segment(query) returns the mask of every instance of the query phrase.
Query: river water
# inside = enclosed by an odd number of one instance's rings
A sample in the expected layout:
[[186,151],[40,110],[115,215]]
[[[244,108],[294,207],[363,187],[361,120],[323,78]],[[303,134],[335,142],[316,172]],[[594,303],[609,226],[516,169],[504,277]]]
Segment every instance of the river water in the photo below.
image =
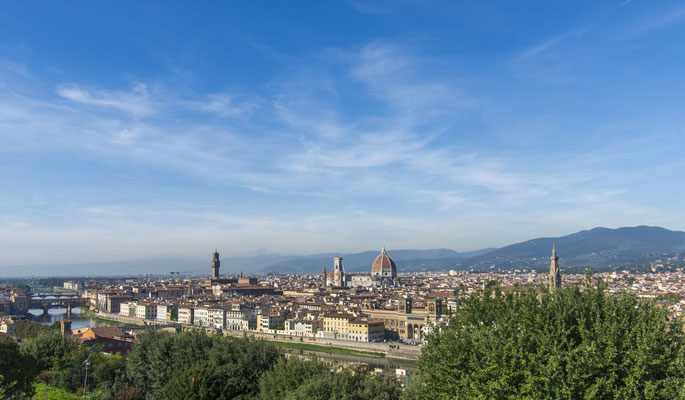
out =
[[[30,319],[33,321],[45,325],[50,325],[56,322],[67,318],[67,312],[66,308],[52,308],[47,310],[49,311],[45,315],[42,309],[29,309]],[[80,308],[72,308],[70,317],[68,319],[72,321],[71,325],[72,329],[82,328],[88,326],[95,326],[97,325],[96,321],[92,320],[85,315]]]
[[315,359],[327,365],[345,368],[358,364],[366,364],[371,371],[377,368],[392,372],[396,369],[405,369],[414,372],[417,370],[417,360],[411,360],[388,357],[375,357],[356,354],[345,354],[329,353],[317,351],[302,351],[295,349],[283,349],[287,356],[295,356],[305,359]]

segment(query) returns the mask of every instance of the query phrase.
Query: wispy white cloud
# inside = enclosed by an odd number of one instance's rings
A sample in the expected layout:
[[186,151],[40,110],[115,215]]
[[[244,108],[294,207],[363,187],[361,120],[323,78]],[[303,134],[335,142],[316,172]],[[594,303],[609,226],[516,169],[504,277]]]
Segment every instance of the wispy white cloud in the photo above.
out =
[[[199,93],[158,82],[137,84],[126,90],[112,90],[72,83],[55,88],[61,99],[54,102],[54,93],[15,91],[7,87],[0,90],[0,136],[5,152],[12,147],[31,154],[31,149],[101,160],[118,173],[143,170],[146,179],[160,171],[194,183],[193,189],[176,189],[169,183],[161,197],[197,197],[197,203],[159,206],[157,196],[142,196],[134,209],[78,198],[82,192],[69,197],[75,205],[73,225],[38,226],[23,217],[0,228],[0,241],[7,240],[5,248],[18,247],[25,239],[43,240],[61,231],[66,233],[55,243],[75,253],[83,243],[93,243],[93,250],[114,258],[125,247],[130,254],[163,253],[169,246],[182,253],[219,241],[234,255],[248,248],[306,252],[338,246],[341,251],[365,248],[370,240],[392,241],[398,246],[441,246],[467,250],[484,241],[469,236],[469,230],[510,229],[527,224],[510,210],[524,210],[529,219],[543,219],[554,213],[546,228],[569,227],[588,214],[600,220],[603,212],[614,216],[610,221],[620,221],[620,215],[632,215],[636,219],[659,218],[658,212],[629,201],[625,183],[601,184],[614,178],[612,172],[602,169],[607,159],[590,160],[552,148],[550,154],[517,149],[503,151],[478,142],[461,121],[477,114],[482,101],[451,74],[427,73],[426,62],[417,51],[397,43],[375,41],[353,49],[328,49],[305,60],[296,60],[268,84],[269,94]],[[521,52],[521,60],[534,60],[584,36],[584,32],[572,31]],[[521,161],[523,150],[526,157],[559,158],[558,168]],[[329,72],[328,58],[335,53],[336,73]],[[348,107],[356,99],[375,107]],[[222,118],[207,118],[208,113]]]
[[236,102],[234,96],[227,94],[210,94],[203,100],[192,103],[193,106],[198,110],[216,114],[222,117],[241,117],[254,111],[259,105],[257,101],[248,101]]
[[300,132],[303,126],[314,132],[332,132],[336,133],[300,137],[301,149],[285,157],[284,170],[320,177],[317,182],[345,182],[342,196],[377,192],[380,182],[393,182],[398,199],[413,202],[417,200],[425,204],[433,204],[439,213],[452,208],[457,204],[473,201],[472,196],[454,188],[475,187],[485,191],[516,193],[543,193],[534,177],[515,172],[506,165],[514,161],[502,158],[496,159],[483,154],[466,153],[453,145],[439,146],[442,132],[455,130],[455,123],[477,103],[458,88],[439,82],[420,77],[421,61],[395,45],[374,42],[360,48],[357,53],[342,53],[350,68],[350,76],[362,84],[377,98],[388,106],[388,113],[366,118],[355,118],[353,124],[340,120],[335,111],[326,109],[314,117],[306,111],[279,106],[280,115],[289,128]]
[[351,73],[352,77],[364,83],[371,91],[375,95],[387,102],[399,112],[395,117],[400,117],[405,124],[413,118],[420,118],[424,120],[436,117],[447,112],[455,113],[472,106],[476,103],[475,96],[465,96],[458,87],[451,86],[448,81],[437,77],[430,79],[417,72],[422,69],[419,59],[396,45],[379,42],[372,42],[362,47],[358,54],[352,56],[353,67]]
[[57,89],[57,94],[66,99],[79,103],[100,107],[118,109],[136,115],[147,115],[154,111],[153,106],[150,101],[149,91],[146,85],[140,82],[135,84],[130,91],[89,90],[75,84],[70,84],[60,85]]
[[536,57],[540,56],[551,51],[559,48],[581,39],[589,30],[588,28],[580,28],[578,29],[574,29],[553,37],[530,47],[522,51],[514,58],[515,62],[521,62]]
[[[24,64],[19,63],[15,61],[4,58],[0,58],[0,74],[5,73],[12,75],[18,75],[24,77],[29,77],[30,75],[27,68]],[[0,85],[3,83],[0,79]]]
[[393,11],[399,6],[411,5],[421,7],[426,7],[430,1],[422,0],[347,0],[348,4],[357,11],[364,14],[387,14]]
[[640,20],[632,24],[628,27],[620,34],[620,38],[624,40],[633,38],[648,34],[654,31],[668,27],[681,22],[685,19],[685,6],[679,5],[660,12],[662,13],[643,16]]

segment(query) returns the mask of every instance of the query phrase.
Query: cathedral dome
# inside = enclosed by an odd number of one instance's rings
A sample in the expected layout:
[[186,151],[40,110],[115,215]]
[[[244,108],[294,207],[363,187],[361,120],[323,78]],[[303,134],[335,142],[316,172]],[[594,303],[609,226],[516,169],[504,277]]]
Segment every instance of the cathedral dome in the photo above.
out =
[[384,246],[383,245],[381,253],[374,261],[372,265],[371,275],[376,277],[389,278],[395,278],[397,275],[397,271],[396,266],[394,262],[388,255]]

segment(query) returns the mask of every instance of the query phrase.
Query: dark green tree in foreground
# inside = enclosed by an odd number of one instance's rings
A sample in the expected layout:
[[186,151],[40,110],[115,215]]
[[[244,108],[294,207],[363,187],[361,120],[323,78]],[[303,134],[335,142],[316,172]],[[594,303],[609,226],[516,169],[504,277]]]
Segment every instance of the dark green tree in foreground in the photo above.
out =
[[282,398],[288,400],[399,400],[402,393],[402,388],[394,377],[373,376],[363,373],[353,373],[347,370],[342,372],[315,376],[305,381],[289,394]]
[[30,366],[30,360],[20,354],[19,345],[10,338],[0,337],[0,398],[20,398],[23,394],[30,395],[32,392],[32,385],[34,377],[33,370]]
[[216,336],[210,337],[203,331],[180,334],[172,334],[165,332],[154,332],[146,333],[128,356],[127,363],[127,372],[132,386],[141,389],[147,399],[174,399],[178,398],[209,399],[250,399],[255,397],[259,389],[259,381],[263,373],[270,369],[281,355],[275,346],[260,340],[231,338]]
[[31,360],[30,364],[35,374],[53,367],[56,362],[73,351],[78,350],[78,344],[75,339],[70,336],[62,336],[59,331],[50,331],[39,332],[36,336],[29,339],[21,348],[21,353]]
[[193,365],[187,368],[180,373],[175,375],[167,384],[162,391],[164,398],[170,400],[184,400],[188,399],[203,400],[217,400],[231,398],[224,395],[224,378],[216,366],[211,363],[204,361]]
[[278,360],[270,371],[266,372],[261,378],[260,385],[259,399],[264,400],[279,399],[283,399],[289,394],[295,391],[301,385],[305,382],[314,377],[327,377],[330,369],[321,363],[312,361],[304,361],[294,357],[287,359],[284,357]]
[[667,322],[667,311],[652,302],[641,300],[632,294],[610,295],[605,293],[605,286],[601,283],[595,287],[571,287],[541,294],[531,290],[502,294],[497,287],[475,294],[461,303],[459,313],[452,318],[448,326],[441,326],[429,337],[419,362],[421,374],[414,379],[405,394],[409,399],[685,399],[685,374],[683,328],[679,321]]

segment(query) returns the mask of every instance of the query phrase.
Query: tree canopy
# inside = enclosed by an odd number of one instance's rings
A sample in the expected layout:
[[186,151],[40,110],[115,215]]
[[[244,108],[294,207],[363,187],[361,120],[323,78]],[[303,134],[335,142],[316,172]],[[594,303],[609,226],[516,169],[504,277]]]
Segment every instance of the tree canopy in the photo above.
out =
[[553,291],[518,290],[503,295],[497,286],[480,292],[462,301],[459,310],[446,325],[438,326],[430,336],[419,361],[420,374],[413,381],[404,396],[409,399],[666,399],[685,398],[685,365],[682,324],[676,320],[668,322],[666,311],[653,302],[641,300],[632,294],[607,295],[605,285],[600,282],[596,287],[571,287]]
[[30,360],[27,360],[20,352],[18,344],[12,340],[4,337],[0,337],[0,398],[10,398],[19,397],[23,394],[31,395],[32,391],[32,382],[35,376],[30,367]]
[[224,338],[219,336],[210,337],[203,332],[194,332],[176,335],[163,332],[152,332],[144,335],[129,356],[127,367],[129,376],[137,386],[141,388],[149,399],[179,398],[188,394],[188,381],[198,381],[198,371],[205,371],[207,375],[199,382],[190,386],[197,397],[202,393],[214,393],[210,387],[221,386],[222,398],[232,399],[251,398],[258,392],[261,375],[273,365],[281,355],[276,347],[264,341],[249,339]]

